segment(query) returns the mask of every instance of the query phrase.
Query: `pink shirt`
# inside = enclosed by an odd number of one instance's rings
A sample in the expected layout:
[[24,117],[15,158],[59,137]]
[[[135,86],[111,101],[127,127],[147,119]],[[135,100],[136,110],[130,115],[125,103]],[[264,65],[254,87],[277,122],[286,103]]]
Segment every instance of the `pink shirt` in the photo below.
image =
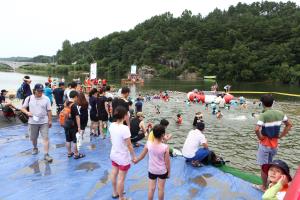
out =
[[168,147],[167,145],[163,143],[157,144],[151,143],[153,142],[148,141],[146,145],[148,149],[149,156],[148,171],[153,174],[158,175],[166,174],[167,172],[166,164],[165,161],[164,156]]

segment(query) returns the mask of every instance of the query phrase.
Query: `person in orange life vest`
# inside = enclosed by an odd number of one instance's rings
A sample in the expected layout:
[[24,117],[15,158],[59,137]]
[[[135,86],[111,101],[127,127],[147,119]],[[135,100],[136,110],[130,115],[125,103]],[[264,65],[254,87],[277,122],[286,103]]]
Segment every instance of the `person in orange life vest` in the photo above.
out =
[[262,197],[263,200],[283,200],[287,191],[289,186],[288,184],[292,179],[292,178],[290,174],[288,165],[283,161],[281,160],[275,160],[269,164],[264,164],[262,167],[264,173],[268,174],[268,178],[270,182],[268,189],[266,191]]
[[177,114],[177,119],[176,123],[180,125],[180,123],[181,125],[183,120],[181,114]]

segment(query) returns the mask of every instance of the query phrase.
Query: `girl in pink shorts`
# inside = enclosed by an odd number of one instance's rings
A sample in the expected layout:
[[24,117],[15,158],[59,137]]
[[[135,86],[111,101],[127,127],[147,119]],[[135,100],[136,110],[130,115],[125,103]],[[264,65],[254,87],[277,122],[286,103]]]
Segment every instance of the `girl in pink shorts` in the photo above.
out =
[[130,167],[131,157],[135,162],[136,158],[130,139],[131,135],[128,126],[124,125],[123,123],[127,114],[127,110],[123,106],[119,106],[115,109],[114,116],[117,122],[113,122],[110,126],[109,129],[111,140],[112,145],[111,149],[110,158],[112,162],[112,179],[113,191],[112,198],[122,200],[127,200],[123,195],[124,189],[124,184],[127,173]]

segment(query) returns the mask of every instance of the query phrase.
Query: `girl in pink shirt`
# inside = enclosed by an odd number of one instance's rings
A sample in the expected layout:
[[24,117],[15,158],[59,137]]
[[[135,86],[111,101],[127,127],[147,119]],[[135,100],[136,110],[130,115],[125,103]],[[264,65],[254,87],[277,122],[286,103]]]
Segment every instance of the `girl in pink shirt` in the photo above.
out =
[[158,185],[158,198],[159,200],[163,200],[164,198],[164,190],[166,179],[170,177],[170,164],[169,149],[168,145],[164,144],[162,141],[165,134],[165,127],[161,125],[155,125],[153,129],[154,138],[154,142],[152,142],[148,141],[143,150],[143,151],[140,156],[136,161],[136,163],[143,159],[148,152],[149,152],[148,175],[149,179],[148,196],[148,200],[153,200],[153,198],[156,186],[156,182]]

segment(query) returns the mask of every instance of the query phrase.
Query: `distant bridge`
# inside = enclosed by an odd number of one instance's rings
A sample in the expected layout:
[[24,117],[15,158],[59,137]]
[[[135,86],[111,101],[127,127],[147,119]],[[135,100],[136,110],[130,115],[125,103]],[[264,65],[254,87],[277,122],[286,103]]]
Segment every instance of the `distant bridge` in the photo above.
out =
[[48,63],[43,63],[27,62],[22,62],[8,61],[0,60],[0,64],[4,64],[9,66],[14,70],[22,66],[27,65],[33,65],[46,66],[47,64]]

